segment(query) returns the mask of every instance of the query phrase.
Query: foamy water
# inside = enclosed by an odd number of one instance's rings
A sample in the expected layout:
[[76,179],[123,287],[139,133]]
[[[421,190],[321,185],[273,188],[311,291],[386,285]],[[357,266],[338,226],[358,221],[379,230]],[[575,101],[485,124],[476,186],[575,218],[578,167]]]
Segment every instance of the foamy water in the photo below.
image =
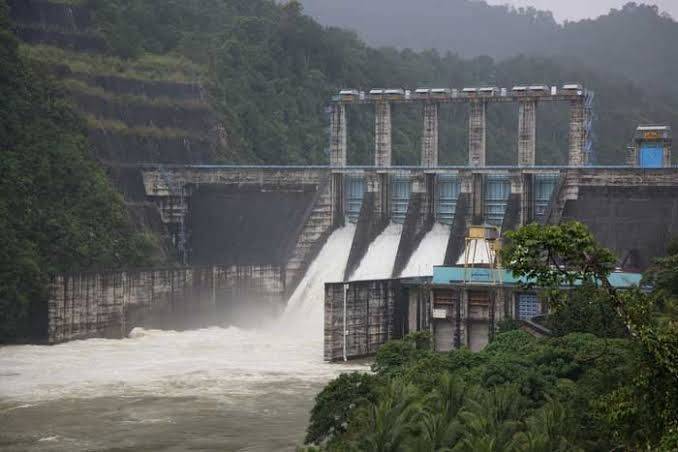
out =
[[434,266],[443,265],[447,247],[451,233],[450,227],[437,222],[421,242],[419,246],[413,254],[401,276],[405,277],[426,276],[432,276]]
[[401,224],[391,223],[374,241],[369,247],[367,252],[357,269],[350,278],[352,280],[359,280],[382,279],[391,277],[403,227]]
[[282,317],[281,327],[291,327],[291,332],[296,336],[303,335],[313,341],[319,342],[322,348],[323,331],[324,293],[324,284],[328,282],[342,282],[356,227],[353,223],[334,232],[322,249],[318,256],[309,267],[304,278],[288,301],[287,307]]
[[[337,231],[330,237],[290,300],[288,308],[282,317],[262,329],[214,328],[181,332],[135,329],[127,340],[92,339],[53,346],[17,346],[0,348],[0,414],[5,422],[5,430],[0,432],[0,444],[12,444],[17,449],[40,450],[47,448],[79,450],[115,447],[119,440],[112,436],[117,428],[131,429],[131,448],[155,447],[167,438],[156,436],[156,431],[166,434],[167,424],[190,426],[204,425],[203,412],[211,412],[214,419],[222,419],[204,437],[213,436],[218,449],[276,450],[293,448],[301,439],[315,395],[327,381],[346,370],[367,370],[366,366],[340,366],[323,363],[322,346],[324,283],[342,280],[355,229],[352,225]],[[77,424],[90,425],[92,413],[111,424],[105,429],[93,427],[81,432]],[[178,430],[175,441],[187,447],[193,444],[193,432]],[[50,428],[35,426],[35,417],[42,419]],[[185,413],[179,419],[177,410]]]

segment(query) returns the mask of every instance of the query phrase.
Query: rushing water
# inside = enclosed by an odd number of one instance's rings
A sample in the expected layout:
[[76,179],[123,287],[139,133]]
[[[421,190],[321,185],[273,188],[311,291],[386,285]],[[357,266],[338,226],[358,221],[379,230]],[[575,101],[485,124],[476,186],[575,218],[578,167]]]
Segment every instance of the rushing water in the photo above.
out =
[[391,277],[403,227],[401,224],[391,223],[370,245],[366,254],[360,263],[356,271],[351,276],[350,280],[365,280],[389,278]]
[[419,246],[413,254],[401,276],[405,277],[424,276],[431,276],[433,273],[433,267],[444,264],[445,255],[451,232],[450,227],[437,223],[421,242]]
[[0,348],[0,449],[15,450],[246,450],[250,451],[293,450],[302,440],[314,397],[326,382],[342,371],[357,368],[325,364],[322,359],[322,306],[325,282],[341,280],[355,230],[352,226],[334,232],[310,268],[282,317],[257,330],[245,330],[233,327],[179,332],[135,329],[129,338],[122,340],[93,339],[54,346],[21,346]]

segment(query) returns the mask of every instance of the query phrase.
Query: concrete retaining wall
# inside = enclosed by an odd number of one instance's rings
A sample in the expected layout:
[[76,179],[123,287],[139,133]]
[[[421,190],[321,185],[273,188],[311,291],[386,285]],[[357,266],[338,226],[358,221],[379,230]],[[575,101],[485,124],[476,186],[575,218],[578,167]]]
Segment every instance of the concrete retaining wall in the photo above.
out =
[[344,359],[351,359],[374,354],[380,346],[390,340],[402,338],[407,329],[407,307],[409,300],[403,291],[399,280],[356,281],[349,284],[339,283],[330,283],[325,285],[325,317],[324,358],[328,361],[336,361]]
[[275,267],[216,267],[210,267],[71,274],[54,276],[50,282],[48,304],[48,342],[54,344],[74,340],[99,337],[108,338],[120,338],[125,336],[135,327],[163,328],[180,329],[229,324],[237,324],[239,320],[252,317],[253,313],[263,315],[279,311],[284,306],[284,282],[282,269]]

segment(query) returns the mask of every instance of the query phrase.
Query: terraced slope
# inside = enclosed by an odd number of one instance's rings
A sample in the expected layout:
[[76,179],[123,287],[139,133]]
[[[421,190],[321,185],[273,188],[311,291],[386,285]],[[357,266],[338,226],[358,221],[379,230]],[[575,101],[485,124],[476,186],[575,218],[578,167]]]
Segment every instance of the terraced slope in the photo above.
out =
[[179,56],[146,54],[138,58],[126,60],[110,55],[106,41],[97,30],[92,12],[86,7],[73,2],[59,3],[42,0],[9,0],[9,4],[16,34],[24,43],[21,50],[30,57],[48,63],[56,76],[62,80],[78,110],[86,117],[93,156],[110,166],[143,163],[208,163],[229,159],[224,130],[207,100],[208,95],[203,86],[204,69]]

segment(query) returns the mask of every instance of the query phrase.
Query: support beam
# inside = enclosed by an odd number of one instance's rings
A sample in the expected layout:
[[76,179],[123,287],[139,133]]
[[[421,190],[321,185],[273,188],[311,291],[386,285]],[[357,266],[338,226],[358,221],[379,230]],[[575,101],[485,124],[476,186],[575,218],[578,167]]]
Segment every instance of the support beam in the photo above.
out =
[[330,165],[333,167],[345,167],[347,164],[347,137],[346,114],[346,106],[342,103],[334,103],[331,108],[332,108],[330,121]]
[[536,100],[521,100],[519,103],[519,121],[518,144],[518,166],[535,166],[536,162],[536,116],[537,104]]
[[390,167],[392,164],[392,146],[391,123],[391,105],[387,102],[379,102],[374,106],[376,107],[375,122],[375,167]]
[[469,127],[469,166],[480,167],[486,166],[486,117],[487,103],[483,100],[475,100],[470,102]]
[[585,125],[585,111],[584,98],[571,101],[570,108],[569,139],[569,155],[568,164],[571,166],[581,166],[585,164],[584,157],[584,147],[586,138]]
[[435,221],[435,204],[434,200],[435,174],[430,174],[418,173],[412,179],[412,189],[409,200],[407,214],[403,225],[403,229],[397,252],[392,275],[393,279],[399,277],[406,267],[410,259],[428,232],[433,228]]
[[424,103],[424,126],[422,143],[421,166],[432,168],[438,166],[439,146],[439,103]]
[[348,280],[359,266],[360,262],[366,254],[369,246],[388,225],[390,220],[390,208],[389,204],[390,192],[390,179],[387,173],[370,172],[365,174],[366,188],[357,225],[345,271],[344,280]]
[[333,173],[331,177],[332,213],[332,223],[334,227],[343,227],[345,224],[345,194],[344,184],[345,178],[344,174],[338,173]]

